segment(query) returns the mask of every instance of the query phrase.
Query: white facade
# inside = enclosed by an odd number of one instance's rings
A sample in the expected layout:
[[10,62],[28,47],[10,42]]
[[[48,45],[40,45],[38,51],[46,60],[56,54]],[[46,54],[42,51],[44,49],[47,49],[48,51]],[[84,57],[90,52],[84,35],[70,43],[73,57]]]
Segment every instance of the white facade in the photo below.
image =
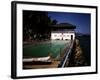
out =
[[75,35],[74,31],[68,32],[55,31],[52,31],[51,34],[51,39],[54,40],[65,40],[69,39],[70,40],[74,40],[75,39]]

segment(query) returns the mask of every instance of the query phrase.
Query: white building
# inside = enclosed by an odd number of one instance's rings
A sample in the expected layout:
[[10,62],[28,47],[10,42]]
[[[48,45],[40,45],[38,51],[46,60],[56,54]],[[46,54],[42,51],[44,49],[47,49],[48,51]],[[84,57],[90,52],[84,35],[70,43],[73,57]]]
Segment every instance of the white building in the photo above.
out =
[[75,30],[73,29],[77,28],[73,25],[68,23],[60,23],[62,24],[57,24],[52,26],[51,35],[51,39],[54,40],[69,40],[67,39],[71,40],[74,40],[75,38]]

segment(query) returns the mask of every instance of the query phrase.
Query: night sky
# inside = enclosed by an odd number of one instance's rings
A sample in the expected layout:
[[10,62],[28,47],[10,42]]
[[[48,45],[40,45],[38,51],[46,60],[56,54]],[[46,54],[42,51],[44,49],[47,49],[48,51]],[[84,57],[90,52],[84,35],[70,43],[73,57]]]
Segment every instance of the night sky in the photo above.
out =
[[54,19],[52,20],[56,19],[58,22],[59,23],[70,23],[76,26],[76,31],[77,33],[90,34],[90,28],[91,24],[90,26],[91,22],[90,24],[91,20],[91,15],[86,13],[69,13],[65,12],[67,13],[61,12],[48,12],[48,16],[52,18],[50,19]]

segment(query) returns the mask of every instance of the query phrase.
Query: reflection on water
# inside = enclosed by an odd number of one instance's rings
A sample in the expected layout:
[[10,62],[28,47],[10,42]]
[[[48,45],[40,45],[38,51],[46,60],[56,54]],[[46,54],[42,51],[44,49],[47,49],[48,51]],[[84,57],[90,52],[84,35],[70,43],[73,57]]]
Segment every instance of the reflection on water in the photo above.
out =
[[[41,57],[48,56],[48,54],[50,54],[54,57],[58,57],[56,56],[59,55],[61,51],[62,50],[63,50],[65,46],[69,47],[70,43],[70,40],[51,40],[47,42],[37,43],[39,44],[35,45],[30,44],[33,46],[29,46],[28,44],[28,47],[24,47],[23,50],[23,57]],[[34,44],[34,43],[33,42],[33,44]]]

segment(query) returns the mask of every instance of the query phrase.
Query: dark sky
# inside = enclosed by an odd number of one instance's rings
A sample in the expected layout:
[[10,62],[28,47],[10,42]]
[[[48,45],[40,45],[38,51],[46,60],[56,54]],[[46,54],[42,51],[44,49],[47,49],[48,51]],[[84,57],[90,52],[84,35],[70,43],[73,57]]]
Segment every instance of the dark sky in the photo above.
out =
[[52,17],[51,18],[51,19],[55,19],[59,22],[57,23],[67,23],[65,22],[70,23],[76,26],[76,32],[80,33],[89,34],[90,34],[90,28],[91,24],[90,26],[91,22],[90,24],[91,20],[90,22],[91,18],[91,15],[86,13],[69,13],[65,12],[67,13],[61,12],[48,12],[48,16]]

